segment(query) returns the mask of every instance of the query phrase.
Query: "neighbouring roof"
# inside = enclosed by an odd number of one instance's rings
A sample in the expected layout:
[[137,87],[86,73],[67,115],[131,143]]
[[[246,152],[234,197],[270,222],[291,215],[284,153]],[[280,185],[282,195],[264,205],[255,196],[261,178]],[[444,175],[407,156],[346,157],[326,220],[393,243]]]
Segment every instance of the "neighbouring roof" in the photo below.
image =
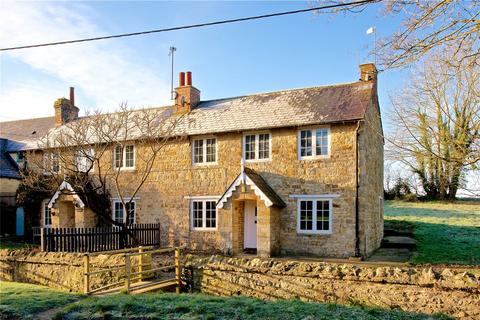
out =
[[233,194],[237,187],[243,184],[250,186],[256,195],[264,202],[267,207],[276,206],[282,208],[286,207],[285,202],[281,198],[270,186],[263,178],[262,176],[252,169],[242,166],[242,171],[236,178],[218,201],[217,204],[217,208],[223,208],[224,204],[226,203]]
[[[253,130],[352,121],[362,119],[374,93],[373,83],[360,81],[346,84],[287,90],[214,100],[200,102],[191,112],[182,117],[174,130],[173,135],[192,135],[211,134],[225,132]],[[4,122],[0,123],[0,137],[10,139],[8,150],[37,149],[36,141],[55,127],[54,117]],[[169,114],[173,106],[158,108]]]
[[8,141],[5,139],[0,139],[0,178],[2,178],[20,179],[20,177],[19,170],[16,164],[7,152],[6,148]]

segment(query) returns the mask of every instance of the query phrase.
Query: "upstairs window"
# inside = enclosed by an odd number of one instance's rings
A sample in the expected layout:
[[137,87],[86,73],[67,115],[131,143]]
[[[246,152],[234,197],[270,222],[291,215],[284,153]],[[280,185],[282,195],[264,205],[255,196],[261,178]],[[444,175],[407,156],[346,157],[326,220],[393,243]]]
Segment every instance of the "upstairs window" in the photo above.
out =
[[329,157],[329,146],[330,132],[329,128],[317,128],[315,129],[304,129],[299,131],[298,139],[299,159],[304,159],[320,157]]
[[246,134],[244,137],[244,157],[246,161],[265,160],[269,160],[271,157],[271,140],[270,133],[260,133],[256,134]]
[[84,150],[78,150],[75,155],[75,159],[76,169],[81,172],[86,172],[92,169],[93,165],[93,157],[94,153],[93,149],[88,149]]
[[314,234],[331,233],[332,215],[332,201],[329,199],[298,199],[298,214],[297,229],[298,233],[307,233]]
[[[120,201],[114,201],[113,204],[113,219],[118,223],[124,223],[127,215],[122,202]],[[129,222],[128,224],[130,225],[135,223],[135,210],[136,204],[133,200],[132,202],[127,202],[126,205],[127,209],[129,213]]]
[[59,173],[60,171],[60,158],[58,153],[56,152],[52,152],[48,153],[44,153],[43,158],[44,172],[48,174],[53,173]]
[[213,164],[217,162],[217,157],[216,138],[206,138],[202,139],[197,139],[193,140],[192,149],[192,156],[194,164]]
[[216,229],[217,225],[217,221],[216,200],[205,200],[191,200],[191,223],[192,229],[203,230]]
[[114,166],[117,170],[118,168],[123,169],[131,169],[135,167],[135,146],[133,145],[128,145],[124,147],[120,146],[116,146],[113,153],[113,158]]

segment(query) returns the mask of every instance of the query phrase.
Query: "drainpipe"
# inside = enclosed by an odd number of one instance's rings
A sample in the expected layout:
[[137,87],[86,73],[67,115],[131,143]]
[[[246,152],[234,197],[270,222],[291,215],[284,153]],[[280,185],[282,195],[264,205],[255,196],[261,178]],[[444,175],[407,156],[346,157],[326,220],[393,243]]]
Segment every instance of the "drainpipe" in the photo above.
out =
[[359,204],[358,206],[359,198],[359,139],[360,121],[358,121],[357,126],[355,132],[355,257],[360,257],[359,230]]

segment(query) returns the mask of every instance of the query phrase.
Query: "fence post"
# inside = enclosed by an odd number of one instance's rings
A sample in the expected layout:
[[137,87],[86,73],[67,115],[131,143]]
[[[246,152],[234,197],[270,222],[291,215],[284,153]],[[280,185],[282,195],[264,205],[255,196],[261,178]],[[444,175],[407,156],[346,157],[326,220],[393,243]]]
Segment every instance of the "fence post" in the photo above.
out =
[[90,261],[89,262],[90,257],[88,253],[84,254],[84,294],[88,294],[89,293],[90,283]]
[[180,248],[176,247],[178,248],[175,248],[175,277],[177,285],[176,288],[176,293],[179,294],[181,290],[180,268]]
[[[144,269],[143,266],[144,261],[143,257],[143,254],[144,250],[142,246],[139,246],[139,251],[140,255],[139,256],[139,272],[144,272],[143,271]],[[141,273],[140,276],[140,281],[143,281],[144,276],[143,273]]]
[[127,294],[129,293],[130,289],[130,282],[131,264],[130,258],[127,253],[124,255],[125,259],[125,289]]
[[40,230],[41,231],[40,234],[40,238],[41,250],[42,252],[45,251],[45,244],[44,240],[45,242],[44,236],[45,238],[44,232],[45,234],[45,228],[42,227]]

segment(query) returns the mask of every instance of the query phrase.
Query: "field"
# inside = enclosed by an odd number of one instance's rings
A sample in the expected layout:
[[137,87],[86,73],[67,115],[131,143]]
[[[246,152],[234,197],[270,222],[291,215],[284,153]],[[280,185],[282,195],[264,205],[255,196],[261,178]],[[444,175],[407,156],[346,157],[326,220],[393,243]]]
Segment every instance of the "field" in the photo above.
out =
[[8,282],[3,282],[0,286],[0,319],[33,319],[39,312],[58,307],[65,306],[50,313],[47,318],[60,319],[253,319],[372,319],[406,320],[437,319],[450,319],[445,316],[431,316],[407,313],[397,310],[386,310],[375,308],[356,306],[343,306],[331,304],[309,303],[298,301],[282,301],[272,302],[243,297],[215,297],[198,294],[183,294],[179,295],[168,293],[133,295],[119,294],[110,296],[85,298],[84,296],[60,292],[40,286]]
[[416,264],[447,264],[470,265],[480,265],[480,201],[457,201],[452,203],[438,202],[414,202],[386,201],[385,206],[385,226],[408,231],[413,231],[417,244],[417,250],[413,255],[410,262]]

